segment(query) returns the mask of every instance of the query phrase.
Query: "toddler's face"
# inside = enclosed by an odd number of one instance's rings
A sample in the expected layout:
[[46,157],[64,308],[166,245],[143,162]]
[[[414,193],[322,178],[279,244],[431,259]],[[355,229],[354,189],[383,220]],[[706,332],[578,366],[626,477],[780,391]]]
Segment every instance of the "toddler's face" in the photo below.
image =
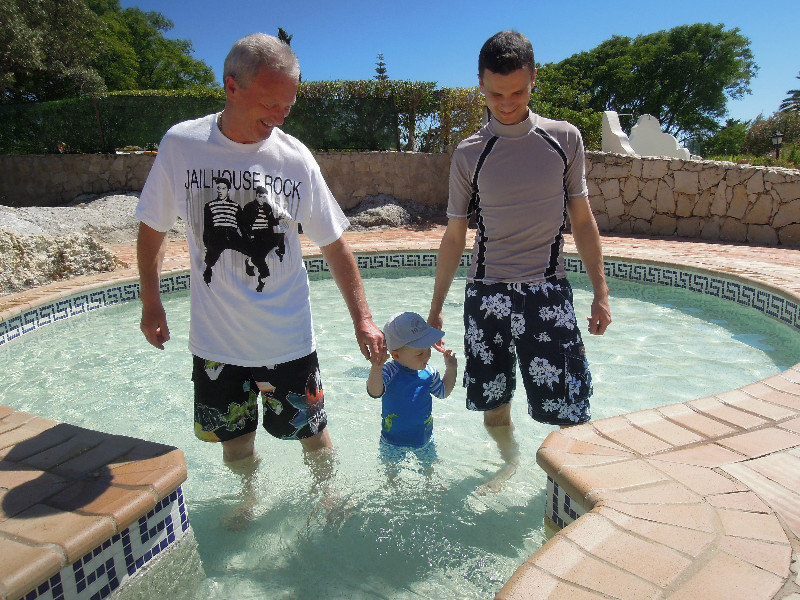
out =
[[431,348],[422,349],[418,349],[408,346],[404,346],[395,351],[396,355],[395,359],[402,365],[415,370],[421,370],[425,368],[431,356]]

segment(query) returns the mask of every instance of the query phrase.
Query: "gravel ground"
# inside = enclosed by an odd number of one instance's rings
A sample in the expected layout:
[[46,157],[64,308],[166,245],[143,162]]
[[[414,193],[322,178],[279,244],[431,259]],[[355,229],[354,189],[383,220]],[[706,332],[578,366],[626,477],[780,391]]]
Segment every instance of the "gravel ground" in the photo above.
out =
[[[116,269],[121,264],[105,246],[135,242],[139,224],[134,214],[139,194],[135,192],[122,192],[98,196],[81,196],[69,205],[58,207],[23,207],[17,208],[0,205],[0,295],[12,293],[60,279]],[[443,223],[445,218],[443,210],[407,201],[402,203],[388,195],[368,196],[356,207],[346,211],[353,231],[377,228],[423,226],[430,222]],[[184,237],[186,227],[180,220],[169,233],[170,237]]]
[[[134,214],[139,194],[134,192],[100,196],[81,197],[69,205],[57,207],[15,207],[0,206],[0,230],[19,236],[39,236],[54,237],[72,234],[86,234],[100,243],[107,244],[125,243],[135,240],[139,224]],[[178,228],[174,233],[183,233]]]

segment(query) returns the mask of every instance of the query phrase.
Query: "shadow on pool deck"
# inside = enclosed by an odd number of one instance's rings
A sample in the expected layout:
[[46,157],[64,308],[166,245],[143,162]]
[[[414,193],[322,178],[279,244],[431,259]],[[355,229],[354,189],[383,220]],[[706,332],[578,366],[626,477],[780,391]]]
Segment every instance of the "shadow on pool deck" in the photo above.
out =
[[[524,564],[498,594],[498,599],[713,598],[752,600],[792,597],[800,592],[792,566],[800,550],[800,364],[776,376],[708,398],[593,422],[550,434],[538,452],[537,461],[586,515],[556,534]],[[692,240],[602,236],[605,257],[673,264],[751,279],[796,300],[794,310],[800,310],[800,249],[772,248]],[[129,267],[110,274],[83,277],[0,298],[0,319],[87,285],[100,286],[123,277],[136,279],[134,245],[122,245],[111,248]],[[355,252],[437,249],[444,227],[351,232],[344,234]],[[15,452],[6,442],[14,432],[18,413],[0,407],[0,457]],[[188,268],[186,242],[170,242],[164,266],[166,272]],[[0,474],[0,495],[16,500],[15,485],[29,485],[23,472],[2,479],[10,464],[5,461]],[[9,583],[19,584],[20,573],[10,573],[4,558],[0,571],[0,598],[11,598]],[[9,531],[24,525],[17,516],[0,513],[0,551]],[[317,250],[305,239],[303,252],[312,255]],[[566,251],[575,252],[571,236],[566,236]]]

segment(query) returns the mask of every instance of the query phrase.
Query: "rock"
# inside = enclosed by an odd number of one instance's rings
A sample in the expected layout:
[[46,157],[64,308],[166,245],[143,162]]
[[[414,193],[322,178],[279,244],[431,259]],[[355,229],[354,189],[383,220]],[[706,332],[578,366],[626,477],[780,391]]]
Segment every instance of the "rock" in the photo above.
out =
[[359,204],[345,212],[351,224],[349,231],[359,231],[371,228],[383,228],[406,227],[431,222],[443,222],[445,216],[440,208],[420,204],[413,201],[400,201],[391,196],[384,194],[380,194],[376,196],[366,196]]
[[38,235],[26,236],[19,236],[0,230],[0,294],[14,293],[25,289],[50,283],[54,281],[93,273],[112,271],[121,265],[114,255],[87,234],[69,234],[52,237]]
[[[139,226],[135,211],[139,196],[138,192],[100,195],[82,195],[66,206],[52,207],[12,207],[0,205],[0,294],[13,293],[61,279],[98,272],[112,271],[120,265],[113,255],[103,244],[131,244],[135,242]],[[393,196],[382,195],[366,196],[362,202],[346,212],[351,222],[351,230],[412,226],[446,222],[443,209],[410,201],[398,201]],[[185,224],[179,220],[168,236],[180,238],[185,237]]]

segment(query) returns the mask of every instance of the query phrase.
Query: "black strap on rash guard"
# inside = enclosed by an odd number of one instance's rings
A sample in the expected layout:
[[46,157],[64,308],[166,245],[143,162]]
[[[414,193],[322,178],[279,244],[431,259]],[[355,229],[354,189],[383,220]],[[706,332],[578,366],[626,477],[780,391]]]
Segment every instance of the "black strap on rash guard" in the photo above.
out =
[[545,272],[545,279],[553,281],[556,277],[556,272],[558,264],[558,257],[563,244],[563,234],[566,228],[568,191],[567,190],[567,175],[568,161],[567,156],[560,144],[554,138],[541,128],[535,126],[534,131],[546,141],[560,156],[564,164],[564,168],[562,177],[563,181],[564,198],[563,203],[563,214],[562,221],[558,233],[550,247],[550,258],[548,266]]
[[487,157],[492,150],[499,137],[493,136],[488,141],[478,160],[472,182],[472,195],[469,204],[468,211],[468,215],[476,214],[476,221],[478,228],[478,250],[476,260],[476,267],[475,280],[482,280],[485,276],[485,260],[487,235],[480,205],[480,197],[478,183],[479,174]]

